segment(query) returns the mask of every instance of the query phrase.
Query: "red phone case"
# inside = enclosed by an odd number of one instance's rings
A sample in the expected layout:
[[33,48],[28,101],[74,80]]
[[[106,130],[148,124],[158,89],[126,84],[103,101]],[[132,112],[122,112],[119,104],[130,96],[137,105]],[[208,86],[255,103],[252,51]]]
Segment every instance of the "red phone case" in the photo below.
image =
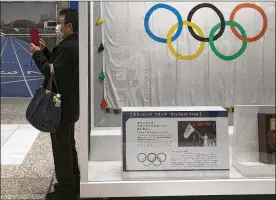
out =
[[38,30],[37,28],[31,28],[30,31],[31,42],[35,45],[38,46],[40,45],[39,41],[39,37]]

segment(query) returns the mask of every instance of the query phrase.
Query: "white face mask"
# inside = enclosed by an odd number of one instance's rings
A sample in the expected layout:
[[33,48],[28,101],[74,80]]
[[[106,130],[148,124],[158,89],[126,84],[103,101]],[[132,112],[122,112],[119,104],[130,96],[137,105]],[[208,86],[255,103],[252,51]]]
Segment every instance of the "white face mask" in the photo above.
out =
[[65,34],[61,32],[61,25],[57,25],[56,28],[56,32],[58,39],[63,39],[64,35]]

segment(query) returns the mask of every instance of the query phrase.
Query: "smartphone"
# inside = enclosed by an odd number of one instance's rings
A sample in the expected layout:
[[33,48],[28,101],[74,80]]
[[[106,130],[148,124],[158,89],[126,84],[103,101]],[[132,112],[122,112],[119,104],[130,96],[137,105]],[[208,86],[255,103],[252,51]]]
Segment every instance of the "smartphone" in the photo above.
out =
[[38,46],[40,45],[39,40],[38,28],[31,28],[30,31],[31,42],[35,45]]

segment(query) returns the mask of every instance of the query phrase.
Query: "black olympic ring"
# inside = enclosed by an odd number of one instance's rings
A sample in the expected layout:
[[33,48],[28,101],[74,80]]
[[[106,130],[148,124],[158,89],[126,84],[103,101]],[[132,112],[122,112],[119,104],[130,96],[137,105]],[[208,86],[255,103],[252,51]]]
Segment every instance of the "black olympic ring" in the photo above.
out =
[[[192,17],[196,11],[202,8],[206,7],[212,9],[219,17],[221,22],[221,26],[219,32],[214,36],[213,41],[214,41],[221,37],[225,30],[225,26],[226,26],[225,20],[223,15],[219,9],[213,5],[209,3],[203,3],[194,7],[189,13],[187,19],[187,21],[191,22],[192,18]],[[204,42],[209,42],[209,38],[205,38],[201,37],[196,34],[191,26],[188,26],[188,29],[190,33],[196,40]]]
[[[166,155],[164,153],[160,153],[157,155],[154,153],[150,153],[147,155],[144,153],[140,153],[139,155],[138,153],[137,160],[142,163],[143,163],[147,160],[148,162],[153,164],[155,166],[160,166],[162,162],[165,162],[166,160]],[[144,157],[141,161],[140,156],[140,155],[144,155]],[[163,160],[162,157],[159,156],[163,155]]]

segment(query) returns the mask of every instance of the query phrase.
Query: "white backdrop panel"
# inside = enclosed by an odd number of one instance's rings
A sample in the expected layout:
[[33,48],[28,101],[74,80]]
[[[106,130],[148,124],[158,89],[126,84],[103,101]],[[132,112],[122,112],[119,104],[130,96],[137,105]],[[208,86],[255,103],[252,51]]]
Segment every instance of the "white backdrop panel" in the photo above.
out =
[[[104,83],[104,93],[109,107],[118,108],[125,106],[179,106],[220,105],[226,107],[231,107],[236,104],[275,104],[275,2],[256,2],[266,13],[268,20],[268,27],[264,36],[256,42],[248,43],[245,52],[235,60],[229,61],[222,60],[215,55],[206,41],[202,55],[191,61],[180,60],[173,56],[168,49],[166,44],[157,42],[150,38],[147,34],[144,27],[144,18],[148,10],[158,2],[102,2],[102,14],[104,21],[102,25],[103,41],[105,48],[103,57],[104,69],[106,76]],[[149,27],[154,34],[165,39],[169,30],[177,21],[176,16],[170,11],[163,9],[157,9],[150,17]],[[246,8],[238,11],[234,19],[243,27],[248,37],[255,36],[262,30],[263,22],[261,15],[255,10]],[[208,37],[211,29],[221,21],[215,12],[208,8],[202,8],[193,15],[192,22],[198,25],[204,32],[204,36]],[[230,26],[226,26],[224,33],[219,39],[215,41],[215,45],[220,52],[225,55],[232,55],[240,49],[242,42],[232,33]],[[180,37],[172,43],[174,48],[183,55],[192,55],[199,47],[199,42],[192,37],[188,30],[187,26],[184,26]],[[170,2],[165,4],[172,6],[178,10],[185,21],[189,12],[199,2]],[[215,2],[214,4],[222,13],[226,21],[228,21],[232,10],[240,3],[232,2]]]

